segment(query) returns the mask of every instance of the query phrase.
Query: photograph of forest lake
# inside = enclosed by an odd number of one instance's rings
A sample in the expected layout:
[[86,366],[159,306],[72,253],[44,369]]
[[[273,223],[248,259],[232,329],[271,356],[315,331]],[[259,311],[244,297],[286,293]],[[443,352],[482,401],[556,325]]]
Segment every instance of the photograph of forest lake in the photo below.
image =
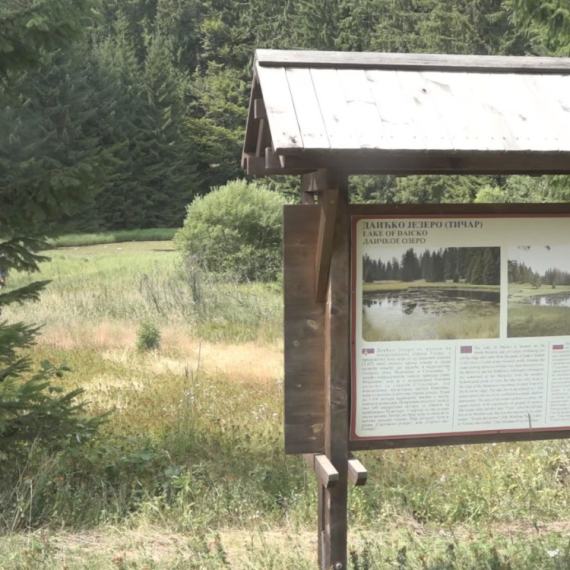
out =
[[508,281],[509,285],[508,306],[508,321],[507,336],[514,337],[561,336],[570,334],[570,246],[565,245],[545,246],[520,246],[508,249]]
[[367,342],[390,341],[498,338],[500,317],[500,247],[441,248],[437,249],[395,247],[382,249],[381,255],[364,253],[362,268],[362,337]]

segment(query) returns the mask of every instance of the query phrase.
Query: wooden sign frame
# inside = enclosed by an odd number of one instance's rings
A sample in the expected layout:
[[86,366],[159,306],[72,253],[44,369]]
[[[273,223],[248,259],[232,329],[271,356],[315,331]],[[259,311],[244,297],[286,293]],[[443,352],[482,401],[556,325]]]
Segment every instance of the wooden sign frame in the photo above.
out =
[[465,435],[349,441],[351,394],[351,279],[351,240],[350,221],[353,216],[485,216],[570,215],[570,204],[499,204],[383,205],[348,205],[348,175],[320,172],[320,181],[304,182],[305,188],[318,187],[324,182],[332,189],[322,193],[318,204],[314,205],[305,197],[305,205],[284,206],[285,392],[285,453],[305,454],[319,481],[319,551],[321,568],[346,567],[347,528],[346,524],[348,483],[365,484],[367,471],[350,453],[359,450],[385,449],[509,441],[525,441],[570,438],[570,430],[546,431],[531,430],[514,433],[489,433]]

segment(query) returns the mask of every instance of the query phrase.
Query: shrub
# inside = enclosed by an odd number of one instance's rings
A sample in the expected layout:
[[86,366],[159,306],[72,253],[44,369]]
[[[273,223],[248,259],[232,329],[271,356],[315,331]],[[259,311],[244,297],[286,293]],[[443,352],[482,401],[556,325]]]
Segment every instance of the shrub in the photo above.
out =
[[136,347],[138,352],[146,352],[159,349],[161,340],[161,333],[159,327],[151,321],[142,321],[137,332],[137,340]]
[[281,270],[281,207],[286,201],[284,197],[260,185],[247,183],[243,180],[236,180],[214,190],[207,196],[195,199],[187,208],[187,214],[183,228],[175,235],[175,245],[186,256],[192,258],[209,271],[234,274],[241,280],[274,280]]

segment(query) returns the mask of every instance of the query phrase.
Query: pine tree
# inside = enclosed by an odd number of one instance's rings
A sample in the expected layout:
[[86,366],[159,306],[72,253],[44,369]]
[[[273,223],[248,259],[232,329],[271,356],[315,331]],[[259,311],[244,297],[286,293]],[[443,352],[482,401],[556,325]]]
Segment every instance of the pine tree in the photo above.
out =
[[[0,97],[3,111],[0,117],[0,259],[4,270],[35,271],[43,258],[35,253],[45,245],[40,239],[51,217],[76,205],[96,187],[94,181],[101,159],[89,131],[89,110],[82,108],[83,88],[80,81],[73,85],[49,66],[40,67],[40,72],[31,69],[22,74],[21,70],[65,56],[48,52],[68,45],[80,32],[88,8],[94,6],[94,2],[54,0],[8,2],[0,7],[0,73],[5,76],[0,88]],[[83,405],[76,402],[81,390],[63,394],[49,379],[63,370],[44,361],[39,372],[32,372],[32,364],[25,352],[33,344],[38,328],[0,320],[0,451],[5,457],[20,453],[30,441],[37,441],[53,447],[63,439],[77,441],[95,431],[102,418],[80,419]],[[47,282],[36,282],[22,288],[0,294],[0,313],[4,306],[37,300]]]

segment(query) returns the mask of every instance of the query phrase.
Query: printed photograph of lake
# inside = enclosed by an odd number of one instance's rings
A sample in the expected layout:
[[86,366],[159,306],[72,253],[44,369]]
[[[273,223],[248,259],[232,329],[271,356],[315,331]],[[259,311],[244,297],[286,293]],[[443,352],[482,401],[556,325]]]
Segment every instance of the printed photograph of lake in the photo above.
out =
[[431,249],[394,247],[383,248],[381,256],[371,252],[364,253],[362,268],[363,317],[362,336],[368,342],[387,341],[499,338],[500,314],[500,247],[454,248]]
[[507,336],[512,337],[557,336],[570,335],[570,246],[535,246],[522,245],[508,250],[508,280],[509,284],[508,307],[508,319]]

